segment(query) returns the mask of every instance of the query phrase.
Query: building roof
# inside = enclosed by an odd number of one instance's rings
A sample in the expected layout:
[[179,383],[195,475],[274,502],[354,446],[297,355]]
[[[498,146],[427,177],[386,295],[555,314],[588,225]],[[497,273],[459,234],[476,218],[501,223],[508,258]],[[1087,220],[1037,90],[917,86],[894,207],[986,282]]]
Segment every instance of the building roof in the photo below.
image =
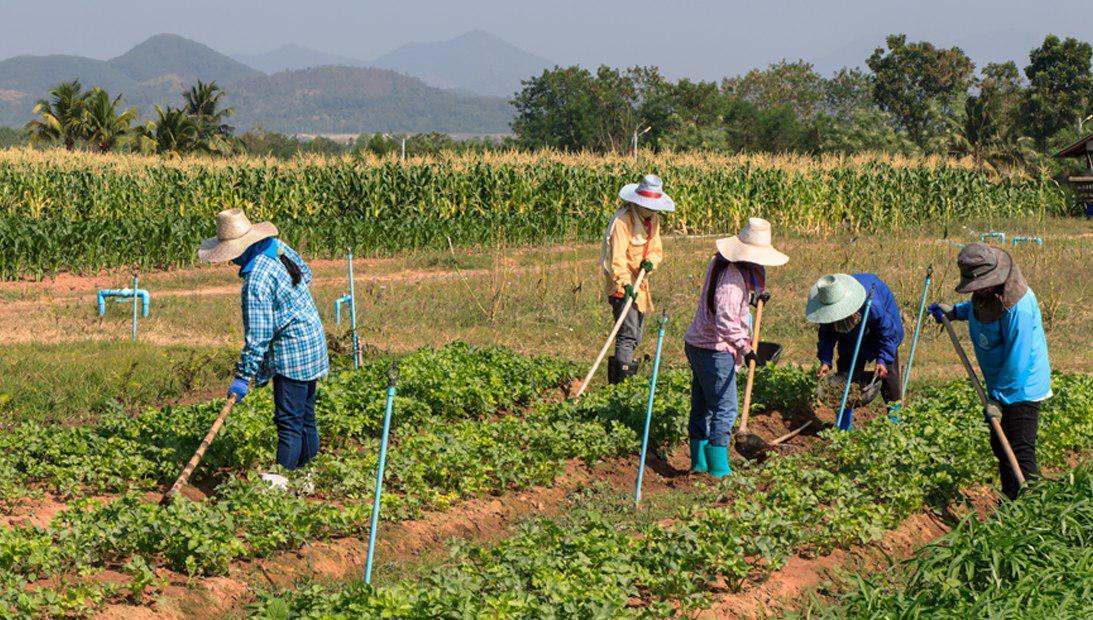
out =
[[1086,156],[1090,149],[1089,145],[1093,140],[1093,134],[1089,134],[1058,152],[1054,157],[1061,158],[1082,157]]

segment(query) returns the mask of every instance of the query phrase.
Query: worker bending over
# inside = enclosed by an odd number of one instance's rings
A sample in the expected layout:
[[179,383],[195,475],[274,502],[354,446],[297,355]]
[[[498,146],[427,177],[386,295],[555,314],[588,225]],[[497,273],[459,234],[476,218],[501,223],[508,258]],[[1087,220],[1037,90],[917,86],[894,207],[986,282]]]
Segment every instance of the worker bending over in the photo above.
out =
[[[864,374],[866,363],[875,362],[874,377],[881,381],[881,394],[889,406],[889,414],[896,422],[901,396],[898,348],[904,338],[903,326],[896,301],[890,288],[875,275],[867,273],[824,275],[811,287],[807,300],[805,320],[818,324],[817,357],[821,365],[818,374],[822,378],[832,370],[835,349],[838,353],[837,372],[846,374],[849,380]],[[874,293],[856,365],[851,375],[850,364],[862,325],[868,292],[871,288]],[[840,430],[852,430],[853,410],[848,408],[837,422]]]
[[[985,414],[998,419],[1025,478],[1030,479],[1039,475],[1036,453],[1039,412],[1043,402],[1051,396],[1051,372],[1042,318],[1037,299],[1010,255],[1003,250],[980,243],[970,243],[962,249],[956,261],[962,278],[956,288],[957,293],[971,294],[971,300],[955,305],[935,304],[928,309],[939,324],[944,314],[952,321],[966,320],[977,360],[983,373],[989,400]],[[1020,490],[1018,480],[1011,470],[998,438],[991,432],[991,446],[998,460],[1003,494],[1014,500]]]
[[[633,358],[635,349],[641,342],[643,317],[653,311],[648,276],[660,263],[663,257],[659,212],[672,212],[676,209],[671,198],[663,192],[661,178],[651,174],[645,176],[640,183],[628,184],[619,191],[623,203],[613,215],[607,227],[602,247],[601,262],[605,278],[605,288],[615,321],[619,320],[628,298],[634,300],[623,321],[615,339],[615,355],[608,359],[608,383],[619,383],[636,373],[638,367]],[[636,290],[634,283],[642,269],[646,275]]]

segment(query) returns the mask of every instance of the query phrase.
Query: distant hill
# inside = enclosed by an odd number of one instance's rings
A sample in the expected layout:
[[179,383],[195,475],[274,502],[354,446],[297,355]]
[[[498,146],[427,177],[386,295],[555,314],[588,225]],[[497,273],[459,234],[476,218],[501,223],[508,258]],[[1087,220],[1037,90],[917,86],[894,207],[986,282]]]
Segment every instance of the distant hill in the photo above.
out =
[[372,68],[335,67],[328,66],[294,71],[287,71],[235,84],[228,101],[237,109],[236,123],[241,126],[260,124],[268,129],[288,133],[346,133],[379,132],[408,133],[435,131],[454,133],[503,133],[509,131],[512,109],[504,99],[464,95],[428,86],[420,80],[391,71]]
[[270,74],[287,70],[294,70],[325,66],[338,66],[359,67],[368,66],[368,62],[359,59],[328,53],[297,45],[289,44],[267,52],[250,54],[233,54],[232,58],[244,64]]
[[519,90],[521,82],[553,65],[550,61],[525,51],[488,32],[475,30],[444,42],[410,43],[372,61],[372,66],[399,71],[422,79],[428,84],[442,88],[456,88],[480,94],[509,98]]
[[151,116],[153,104],[181,104],[181,93],[199,79],[216,82],[227,92],[227,102],[238,110],[231,124],[243,129],[258,125],[288,133],[426,132],[507,133],[513,112],[506,102],[499,98],[464,95],[431,87],[418,79],[381,69],[329,67],[283,72],[270,76],[201,44],[175,35],[156,35],[113,60],[103,61],[77,56],[22,56],[0,61],[0,125],[21,126],[32,117],[33,104],[58,83],[78,78],[87,90],[97,85],[124,96],[127,106],[137,107],[145,118]]

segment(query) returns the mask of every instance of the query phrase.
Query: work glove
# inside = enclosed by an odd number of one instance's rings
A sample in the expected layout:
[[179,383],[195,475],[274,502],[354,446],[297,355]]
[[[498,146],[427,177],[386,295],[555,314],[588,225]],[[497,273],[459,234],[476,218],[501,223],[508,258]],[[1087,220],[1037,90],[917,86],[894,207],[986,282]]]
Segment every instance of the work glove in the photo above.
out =
[[249,380],[240,377],[236,377],[231,384],[228,391],[228,395],[230,398],[234,394],[237,402],[242,401],[248,393],[249,385]]
[[754,307],[758,307],[758,301],[762,301],[764,305],[768,303],[771,296],[769,291],[763,291],[759,293],[755,291],[749,291],[749,304]]
[[624,287],[624,292],[623,299],[626,299],[628,297],[632,299],[636,302],[637,298],[637,293],[634,289],[632,284],[626,284]]
[[936,323],[941,324],[943,315],[951,321],[955,321],[957,319],[954,313],[954,306],[949,304],[935,303],[928,307],[928,310]]
[[1002,412],[999,404],[994,401],[988,401],[987,405],[984,407],[985,421],[990,424],[991,417],[1001,421],[1002,417]]
[[639,266],[648,274],[654,270],[654,266],[651,261],[647,260],[643,260]]
[[750,367],[753,362],[758,366],[758,359],[756,354],[754,350],[750,350],[744,354],[743,361],[744,359],[744,365]]

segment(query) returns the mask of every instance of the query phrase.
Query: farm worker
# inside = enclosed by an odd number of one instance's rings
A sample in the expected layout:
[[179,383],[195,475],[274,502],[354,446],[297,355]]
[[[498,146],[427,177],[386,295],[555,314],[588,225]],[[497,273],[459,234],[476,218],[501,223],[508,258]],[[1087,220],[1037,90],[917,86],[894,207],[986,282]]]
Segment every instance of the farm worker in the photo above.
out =
[[[962,278],[955,290],[962,294],[971,293],[971,300],[956,305],[934,304],[928,308],[938,323],[945,314],[951,321],[966,320],[977,360],[983,373],[989,402],[985,410],[987,416],[998,418],[1024,476],[1029,479],[1039,475],[1035,450],[1038,428],[1039,411],[1043,402],[1052,396],[1050,366],[1046,340],[1037,299],[1010,255],[1003,250],[980,243],[972,243],[963,247],[956,260]],[[1012,500],[1018,495],[1019,485],[1009,466],[998,439],[992,433],[991,446],[998,459],[1003,493]]]
[[728,457],[729,436],[738,413],[736,374],[738,368],[755,358],[749,335],[750,321],[749,304],[757,306],[758,299],[770,299],[765,287],[765,266],[781,266],[789,260],[771,246],[771,224],[764,219],[752,218],[737,236],[716,241],[716,251],[709,262],[706,277],[692,323],[685,335],[685,352],[692,370],[691,407],[688,429],[692,471],[707,471],[717,478],[731,473]]
[[[608,359],[608,383],[620,383],[637,372],[637,365],[633,359],[634,351],[641,341],[643,316],[653,311],[648,276],[660,263],[663,257],[659,212],[674,212],[674,201],[663,191],[661,178],[650,174],[644,176],[640,183],[627,184],[618,192],[623,203],[613,215],[607,227],[602,246],[601,264],[604,271],[606,295],[617,323],[628,298],[634,300],[617,334],[615,342],[615,355]],[[642,269],[647,274],[636,291],[633,284]]]
[[[278,230],[272,223],[264,222],[253,225],[240,209],[229,209],[217,214],[217,237],[203,241],[198,251],[199,259],[214,263],[230,261],[239,267],[239,275],[242,279],[242,313],[245,341],[228,394],[241,400],[247,395],[249,383],[253,380],[259,387],[273,381],[274,419],[278,433],[276,463],[289,470],[296,470],[310,461],[318,451],[319,443],[314,411],[317,379],[329,373],[329,365],[325,333],[308,287],[312,272],[295,251],[277,238]],[[284,486],[283,476],[263,476],[277,486]]]
[[[817,356],[821,365],[818,374],[821,379],[831,371],[836,347],[838,351],[837,373],[845,373],[849,379],[864,374],[867,362],[875,362],[874,378],[881,381],[880,395],[889,403],[888,415],[897,422],[901,390],[898,349],[903,339],[904,331],[897,303],[889,287],[875,275],[867,273],[853,274],[832,274],[821,277],[809,290],[806,307],[806,321],[818,324]],[[851,375],[849,368],[860,330],[869,288],[874,290],[868,319],[857,360],[857,366]],[[839,424],[841,430],[852,430],[853,410],[848,408]]]

